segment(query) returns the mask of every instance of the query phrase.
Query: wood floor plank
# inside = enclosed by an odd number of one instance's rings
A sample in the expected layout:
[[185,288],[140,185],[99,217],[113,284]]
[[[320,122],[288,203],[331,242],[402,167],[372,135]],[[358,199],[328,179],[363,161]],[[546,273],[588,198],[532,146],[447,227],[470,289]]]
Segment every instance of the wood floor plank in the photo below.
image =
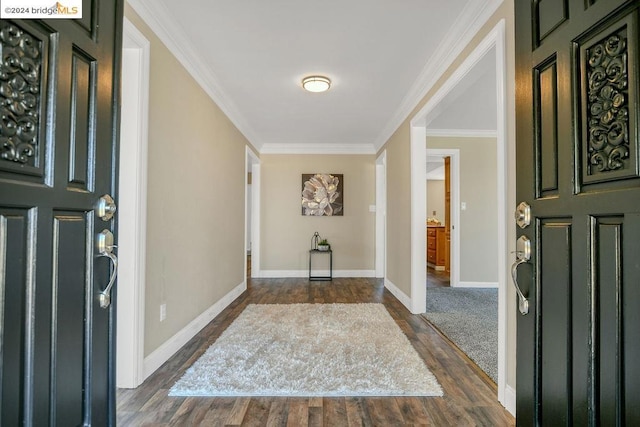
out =
[[244,418],[251,399],[249,398],[237,398],[233,407],[227,419],[225,424],[231,426],[240,426]]
[[377,398],[366,399],[368,400],[366,402],[374,425],[397,426],[405,424],[404,419],[395,399],[393,398]]
[[125,420],[119,421],[118,425],[125,425],[129,427],[139,427],[143,426],[147,427],[151,426],[158,427],[169,427],[170,425],[169,421],[174,414],[173,413],[153,412],[138,412],[133,414]]
[[315,406],[308,408],[308,417],[309,415],[308,424],[311,427],[319,427],[323,426],[323,408]]
[[405,425],[414,425],[427,424],[428,415],[424,406],[419,397],[408,397],[404,398],[396,398],[397,403],[403,417]]
[[288,410],[288,403],[286,398],[279,398],[271,403],[270,409],[266,423],[267,427],[287,426]]
[[[362,278],[339,278],[329,282],[310,282],[305,279],[250,279],[248,289],[140,386],[134,390],[117,390],[118,426],[167,426],[171,425],[244,426],[286,425],[291,427],[306,426],[361,426],[430,425],[438,426],[471,425],[513,426],[515,420],[497,401],[495,384],[484,376],[477,366],[436,330],[421,315],[413,315],[391,294],[385,289],[381,280]],[[264,397],[255,398],[245,397],[168,397],[168,391],[187,369],[227,328],[249,304],[338,303],[383,303],[442,386],[444,397],[348,397],[344,398]]]
[[343,426],[348,424],[348,421],[346,412],[345,399],[343,398],[323,398],[323,425],[328,426]]
[[435,426],[467,426],[476,425],[473,419],[468,416],[466,411],[467,407],[455,405],[451,406],[447,398],[441,399],[425,399],[423,402],[431,424]]
[[364,403],[364,399],[355,397],[353,398],[345,398],[345,404],[347,415],[348,426],[351,427],[364,426],[368,426],[373,425],[370,417],[369,412]]
[[259,397],[261,398],[252,398],[249,403],[247,410],[243,419],[240,425],[249,427],[256,426],[262,426],[266,425],[266,420],[267,420],[271,405],[274,399]]
[[308,403],[308,399],[300,398],[289,398],[289,407],[287,421],[287,427],[304,427],[308,426],[309,420]]
[[228,425],[226,421],[233,408],[236,400],[232,398],[223,398],[220,397],[216,398],[212,398],[212,402],[200,425],[210,427],[220,427]]
[[182,397],[178,398],[167,399],[168,393],[168,389],[159,389],[156,394],[149,399],[140,409],[143,412],[150,412],[154,411],[165,412],[176,412],[182,404],[186,398]]
[[187,397],[179,407],[170,421],[169,424],[173,426],[196,426],[201,424],[212,402],[212,399],[201,397]]
[[308,406],[311,407],[318,407],[322,408],[323,406],[323,398],[321,397],[312,397],[308,399]]

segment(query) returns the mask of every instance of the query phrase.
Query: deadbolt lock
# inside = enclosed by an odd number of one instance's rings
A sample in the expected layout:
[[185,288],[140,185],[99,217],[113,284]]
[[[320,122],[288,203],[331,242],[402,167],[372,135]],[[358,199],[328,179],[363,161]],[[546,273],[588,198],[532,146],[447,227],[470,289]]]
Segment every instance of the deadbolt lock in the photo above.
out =
[[531,221],[531,207],[525,202],[521,202],[517,207],[514,214],[514,217],[518,226],[523,229],[530,225]]
[[95,210],[99,218],[104,221],[108,221],[112,219],[117,209],[116,204],[112,197],[106,193],[105,195],[101,196],[96,206]]

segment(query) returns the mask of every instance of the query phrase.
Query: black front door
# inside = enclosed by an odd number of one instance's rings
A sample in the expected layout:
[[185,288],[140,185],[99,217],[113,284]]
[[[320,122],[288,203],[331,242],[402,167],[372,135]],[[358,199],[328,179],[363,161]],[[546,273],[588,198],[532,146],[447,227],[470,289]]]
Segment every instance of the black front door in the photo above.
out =
[[0,110],[1,114],[0,147],[0,426],[66,426],[114,424],[113,337],[115,315],[113,307],[100,308],[98,294],[107,284],[113,269],[110,258],[97,256],[96,237],[104,228],[114,231],[114,219],[102,221],[94,211],[100,195],[113,193],[115,187],[117,146],[119,59],[123,1],[83,1],[83,19],[69,19],[0,21]]
[[530,303],[530,313],[518,316],[517,367],[517,425],[640,425],[640,228],[639,71],[639,2],[635,0],[516,0],[517,199],[531,205],[531,225],[518,229],[518,235],[530,239],[532,252],[530,261],[519,266],[518,280]]

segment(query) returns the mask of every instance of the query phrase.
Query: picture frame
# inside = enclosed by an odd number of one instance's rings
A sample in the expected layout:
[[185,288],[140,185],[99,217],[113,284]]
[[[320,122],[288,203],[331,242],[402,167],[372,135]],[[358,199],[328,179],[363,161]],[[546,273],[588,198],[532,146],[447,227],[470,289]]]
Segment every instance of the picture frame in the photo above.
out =
[[302,185],[301,198],[302,208],[301,212],[303,216],[344,216],[344,174],[315,173],[313,174],[302,174]]

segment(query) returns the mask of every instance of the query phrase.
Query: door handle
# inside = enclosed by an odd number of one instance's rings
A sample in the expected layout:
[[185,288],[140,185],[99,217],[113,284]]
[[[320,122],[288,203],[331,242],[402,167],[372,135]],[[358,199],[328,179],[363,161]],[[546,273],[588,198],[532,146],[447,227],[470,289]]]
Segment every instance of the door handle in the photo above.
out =
[[111,303],[111,290],[116,280],[118,268],[118,261],[117,257],[113,252],[113,248],[117,247],[113,243],[113,235],[109,230],[105,229],[98,234],[97,244],[99,256],[106,257],[110,259],[113,265],[109,281],[107,285],[99,294],[99,301],[100,307],[105,309],[109,307]]
[[96,213],[99,218],[104,221],[108,221],[112,219],[116,212],[117,207],[113,198],[110,195],[106,194],[101,196],[95,208]]
[[531,209],[530,205],[525,202],[521,202],[517,207],[514,213],[514,217],[518,226],[523,229],[529,226],[531,222]]
[[522,315],[528,314],[529,310],[529,302],[520,289],[517,279],[517,270],[520,265],[528,262],[531,257],[531,242],[526,236],[522,236],[517,240],[516,255],[516,261],[512,264],[511,271],[513,282],[518,295],[519,305],[519,310]]

